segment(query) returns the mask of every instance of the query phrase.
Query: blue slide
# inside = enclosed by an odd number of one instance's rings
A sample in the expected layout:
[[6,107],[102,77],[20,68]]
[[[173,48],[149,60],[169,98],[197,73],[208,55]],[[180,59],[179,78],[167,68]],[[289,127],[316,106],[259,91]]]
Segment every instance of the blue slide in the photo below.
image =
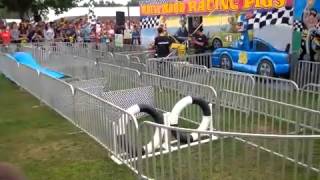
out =
[[42,73],[47,75],[53,78],[55,78],[60,79],[64,77],[64,74],[59,72],[55,71],[45,68],[38,64],[36,60],[33,58],[31,54],[24,52],[17,52],[12,55],[7,55],[11,58],[12,57],[18,62],[23,65],[28,66],[28,67],[38,71],[38,70]]

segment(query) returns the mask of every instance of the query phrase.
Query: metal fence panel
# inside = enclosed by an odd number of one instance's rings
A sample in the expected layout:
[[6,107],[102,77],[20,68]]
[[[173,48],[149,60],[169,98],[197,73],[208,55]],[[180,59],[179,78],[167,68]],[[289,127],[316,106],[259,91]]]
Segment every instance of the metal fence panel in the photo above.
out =
[[[274,179],[279,179],[283,180],[290,179],[317,179],[319,176],[319,150],[318,146],[319,142],[319,135],[315,136],[266,135],[260,134],[248,134],[213,131],[207,132],[163,126],[152,122],[146,122],[141,127],[141,132],[154,132],[157,128],[160,131],[168,132],[170,143],[165,147],[157,149],[153,141],[151,141],[152,145],[152,153],[147,154],[142,156],[142,172],[141,174],[153,179],[191,180],[196,179],[259,179],[263,180]],[[189,134],[194,133],[204,138],[200,141],[183,143],[173,138],[172,132],[176,133],[178,138],[184,134]],[[145,136],[140,135],[141,146],[145,145],[151,139]]]
[[253,93],[253,89],[255,84],[254,80],[251,75],[236,72],[232,71],[227,71],[220,69],[212,68],[208,69],[203,66],[199,65],[194,65],[187,63],[182,62],[165,60],[157,59],[150,59],[147,63],[147,72],[164,76],[180,79],[186,80],[199,83],[208,85],[214,87],[218,91],[225,89],[244,93],[251,94]]
[[297,105],[304,107],[315,110],[320,111],[320,84],[307,84],[299,91],[300,93],[298,99],[299,97],[299,104]]
[[99,65],[102,71],[103,76],[106,80],[106,89],[111,90],[109,91],[116,90],[120,90],[134,88],[139,87],[140,83],[140,72],[134,69],[132,69],[115,65],[103,63],[99,63]]
[[[201,98],[205,100],[210,103],[215,103],[217,98],[215,90],[211,87],[205,85],[176,79],[164,77],[152,74],[146,73],[142,73],[141,76],[142,86],[152,86],[154,90],[154,103],[155,107],[163,112],[170,112],[174,106],[176,102],[177,102],[181,99],[186,96],[191,96]],[[196,106],[192,106],[185,109],[180,116],[183,121],[187,123],[185,125],[188,127],[196,125],[201,121],[202,113],[201,109]]]
[[256,96],[278,101],[284,102],[290,104],[298,104],[297,99],[298,101],[297,96],[299,92],[299,88],[297,84],[293,81],[279,78],[270,77],[255,75],[251,75],[255,78],[255,82],[254,95]]
[[315,84],[320,84],[320,75],[319,77],[320,71],[320,62],[301,61],[299,61],[295,68],[295,72],[293,78],[296,83],[302,88],[304,85],[312,83]]
[[39,87],[41,92],[40,96],[40,100],[42,101],[61,115],[67,119],[73,122],[74,117],[74,90],[73,86],[61,80],[53,78],[43,74],[40,74],[38,81]]
[[320,125],[319,121],[320,117],[320,112],[313,110],[277,101],[245,94],[225,90],[220,92],[218,96],[219,100],[228,99],[232,102],[240,105],[237,107],[243,107],[250,108],[243,111],[240,109],[231,108],[218,104],[220,107],[216,109],[219,116],[215,126],[219,131],[235,132],[248,133],[271,134],[288,134],[292,133],[297,134],[319,134],[320,130]]
[[[87,92],[85,90],[75,89],[75,118],[74,122],[77,125],[109,151],[111,154],[121,162],[125,164],[135,172],[138,173],[138,169],[139,169],[137,161],[128,161],[133,158],[138,154],[137,149],[133,147],[137,141],[137,131],[136,127],[133,122],[136,121],[134,117],[123,110],[114,105],[107,102],[102,99]],[[122,129],[126,129],[126,135],[122,136],[116,133]]]
[[30,68],[24,65],[21,64],[17,67],[19,68],[15,67],[15,69],[18,69],[16,76],[14,77],[15,79],[19,84],[22,87],[31,93],[31,94],[39,99],[40,99],[40,93],[39,91],[40,87],[39,78],[40,72]]

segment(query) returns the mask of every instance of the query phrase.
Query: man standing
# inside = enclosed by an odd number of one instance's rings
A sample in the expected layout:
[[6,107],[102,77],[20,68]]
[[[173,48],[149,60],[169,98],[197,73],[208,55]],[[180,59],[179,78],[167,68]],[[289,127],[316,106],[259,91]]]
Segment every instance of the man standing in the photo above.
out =
[[[205,53],[207,44],[208,44],[208,40],[206,36],[205,36],[203,32],[203,28],[201,27],[197,29],[192,42],[194,46],[195,52],[195,54],[200,54]],[[203,59],[201,59],[197,62],[199,65],[203,65],[209,68],[210,68],[210,62],[207,61]]]
[[155,57],[159,58],[162,57],[167,57],[170,53],[170,47],[172,43],[172,41],[166,34],[163,28],[161,27],[159,27],[158,30],[158,35],[155,39],[155,43],[154,44],[156,51]]
[[91,24],[87,22],[87,23],[84,24],[81,29],[81,35],[84,42],[85,43],[90,43],[91,41],[90,32],[91,34]]
[[[163,58],[167,57],[170,53],[170,47],[172,43],[172,41],[167,35],[164,29],[160,26],[158,29],[158,35],[155,39],[155,43],[154,44],[156,52],[155,55],[156,58]],[[158,75],[170,74],[170,69],[167,69],[170,67],[166,67],[166,63],[161,60],[158,65]]]
[[199,28],[198,28],[193,38],[193,44],[195,49],[195,53],[198,54],[204,53],[206,49],[206,46],[208,42],[208,40],[204,33],[203,32],[203,28],[201,27]]

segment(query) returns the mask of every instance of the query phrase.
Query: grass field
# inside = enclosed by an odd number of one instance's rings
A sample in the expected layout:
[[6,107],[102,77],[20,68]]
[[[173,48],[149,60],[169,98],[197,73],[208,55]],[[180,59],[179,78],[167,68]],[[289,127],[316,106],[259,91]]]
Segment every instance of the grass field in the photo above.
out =
[[114,180],[123,179],[135,179],[134,175],[129,169],[124,166],[118,166],[109,159],[107,151],[96,143],[85,134],[80,131],[52,110],[45,106],[39,106],[39,100],[38,100],[0,75],[0,162],[9,162],[22,169],[27,178],[33,180],[48,180],[52,179],[56,180],[65,179],[71,180],[90,179],[110,179]]

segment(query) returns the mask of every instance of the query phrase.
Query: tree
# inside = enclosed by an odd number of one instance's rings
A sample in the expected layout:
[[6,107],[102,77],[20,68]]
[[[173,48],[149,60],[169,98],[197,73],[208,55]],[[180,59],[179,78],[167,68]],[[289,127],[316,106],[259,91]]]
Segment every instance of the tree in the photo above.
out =
[[25,16],[27,12],[31,9],[32,3],[32,1],[30,0],[0,0],[0,2],[8,11],[17,12],[21,18]]
[[[107,1],[101,0],[100,1],[96,2],[98,1],[94,1],[93,4],[95,7],[111,7],[124,6],[121,4],[117,3],[113,1],[109,2],[111,1]],[[86,3],[83,3],[85,4],[78,6],[81,7],[86,7],[90,6]]]
[[81,6],[78,7],[89,7],[89,4],[88,3],[85,3]]
[[98,4],[99,7],[106,7],[106,5],[104,1],[102,0],[100,0]]
[[67,10],[72,7],[76,6],[76,3],[80,1],[81,0],[0,0],[0,3],[10,11],[19,13],[20,18],[24,18],[27,14],[31,12],[34,16],[40,15],[44,15],[49,12],[48,11],[50,7],[51,8],[56,11],[54,12],[57,14],[61,13]]
[[139,0],[133,0],[129,1],[127,5],[130,6],[139,6]]

